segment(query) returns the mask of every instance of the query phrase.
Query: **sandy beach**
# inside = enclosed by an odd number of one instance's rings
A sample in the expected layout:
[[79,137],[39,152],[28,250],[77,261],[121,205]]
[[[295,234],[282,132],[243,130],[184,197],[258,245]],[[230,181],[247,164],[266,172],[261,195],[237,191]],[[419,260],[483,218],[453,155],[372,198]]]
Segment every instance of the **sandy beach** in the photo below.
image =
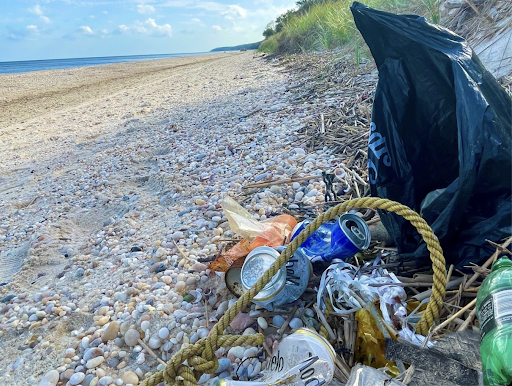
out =
[[[233,235],[219,205],[226,194],[241,202],[259,220],[281,213],[283,205],[298,199],[307,203],[323,202],[321,178],[281,187],[269,187],[249,196],[242,186],[250,182],[318,173],[333,161],[319,152],[308,155],[297,144],[297,130],[311,117],[305,103],[292,104],[293,77],[279,66],[256,56],[253,52],[245,52],[0,76],[0,153],[0,284],[0,377],[2,385],[134,385],[161,366],[132,336],[139,335],[161,360],[168,361],[173,353],[207,335],[215,320],[220,317],[233,297],[226,289],[222,275],[208,274],[203,259],[217,255]],[[254,357],[249,368],[255,374],[263,365]],[[229,372],[243,359],[229,355]],[[239,333],[255,333],[251,326],[235,326]],[[216,376],[202,378],[207,384]]]

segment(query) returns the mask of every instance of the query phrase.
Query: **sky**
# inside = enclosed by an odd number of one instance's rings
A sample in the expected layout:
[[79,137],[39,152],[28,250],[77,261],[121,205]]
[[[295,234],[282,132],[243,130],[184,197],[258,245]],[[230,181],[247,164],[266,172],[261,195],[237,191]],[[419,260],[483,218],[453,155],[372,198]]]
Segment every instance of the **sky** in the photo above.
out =
[[0,61],[32,60],[87,57],[205,52],[217,47],[257,42],[263,39],[262,33],[268,23],[295,5],[294,0],[221,0],[215,1],[195,0],[0,0]]

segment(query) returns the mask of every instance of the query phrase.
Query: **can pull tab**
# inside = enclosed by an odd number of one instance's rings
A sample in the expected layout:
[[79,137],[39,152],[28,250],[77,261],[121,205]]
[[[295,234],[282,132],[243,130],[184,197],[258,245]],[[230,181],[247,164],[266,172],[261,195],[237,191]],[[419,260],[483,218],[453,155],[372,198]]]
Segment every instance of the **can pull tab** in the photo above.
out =
[[365,234],[364,234],[360,231],[359,227],[355,226],[353,226],[350,228],[355,237],[356,237],[361,240],[364,241],[366,238]]

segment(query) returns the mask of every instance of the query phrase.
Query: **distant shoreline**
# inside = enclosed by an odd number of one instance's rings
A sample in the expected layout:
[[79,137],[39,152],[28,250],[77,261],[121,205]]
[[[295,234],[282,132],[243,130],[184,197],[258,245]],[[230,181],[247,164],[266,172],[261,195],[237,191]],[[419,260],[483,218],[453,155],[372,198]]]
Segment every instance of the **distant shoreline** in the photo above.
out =
[[122,63],[138,62],[143,61],[186,57],[208,55],[212,52],[200,52],[198,53],[155,54],[149,55],[130,55],[72,58],[50,59],[23,60],[19,61],[0,61],[0,75],[5,74],[16,74],[29,72],[86,67]]
[[167,79],[185,70],[232,57],[238,53],[216,53],[210,54],[133,62],[127,62],[96,66],[77,67],[70,69],[61,69],[0,75],[0,135],[3,129],[52,112],[76,107],[87,102],[93,102],[116,94],[131,88]]

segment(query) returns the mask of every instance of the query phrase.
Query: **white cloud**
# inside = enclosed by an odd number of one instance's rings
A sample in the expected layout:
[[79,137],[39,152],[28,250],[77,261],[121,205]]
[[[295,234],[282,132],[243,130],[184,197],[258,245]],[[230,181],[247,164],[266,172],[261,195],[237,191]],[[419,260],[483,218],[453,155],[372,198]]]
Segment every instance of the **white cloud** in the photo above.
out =
[[192,18],[191,20],[192,22],[201,23],[201,20],[197,18]]
[[164,24],[160,25],[156,23],[155,19],[149,17],[146,21],[142,22],[138,21],[138,20],[134,23],[133,27],[128,27],[124,25],[118,27],[121,32],[126,32],[130,29],[132,31],[142,34],[157,36],[165,36],[172,37],[172,28],[170,24]]
[[139,14],[150,14],[155,12],[156,11],[154,7],[150,5],[144,4],[141,4],[137,5],[137,10]]
[[35,25],[29,25],[25,28],[29,31],[33,33],[39,33],[38,27]]
[[108,11],[103,11],[103,14],[108,14]]
[[104,29],[100,31],[102,32],[100,33],[104,34],[108,34],[108,30],[106,29]]
[[221,27],[217,25],[213,25],[212,28],[215,32],[223,31],[222,30],[222,28]]
[[164,36],[162,35],[167,35],[168,37],[172,37],[172,29],[171,25],[168,24],[158,25],[153,18],[148,18],[145,22],[145,24],[149,26],[152,34],[159,35]]
[[44,11],[43,10],[38,3],[35,6],[28,9],[28,11],[38,16],[43,22],[48,24],[52,22],[51,21],[48,17],[44,15]]
[[243,8],[237,5],[228,5],[226,10],[223,11],[222,14],[226,19],[231,20],[237,19],[244,18],[247,16],[247,11]]
[[39,16],[45,15],[42,9],[39,4],[36,4],[34,7],[30,8],[29,9],[30,12],[35,14]]
[[195,8],[204,9],[210,11],[222,12],[226,10],[227,9],[227,5],[221,3],[210,1],[197,1],[196,3],[188,7],[191,8]]
[[187,7],[191,5],[192,5],[193,1],[189,0],[170,0],[172,1],[168,1],[162,4],[162,6],[169,7]]
[[88,26],[80,26],[80,29],[83,34],[88,35],[93,35],[94,33],[90,27]]
[[120,25],[118,26],[119,30],[123,33],[127,32],[129,29],[129,27],[125,25],[121,24],[123,25]]

